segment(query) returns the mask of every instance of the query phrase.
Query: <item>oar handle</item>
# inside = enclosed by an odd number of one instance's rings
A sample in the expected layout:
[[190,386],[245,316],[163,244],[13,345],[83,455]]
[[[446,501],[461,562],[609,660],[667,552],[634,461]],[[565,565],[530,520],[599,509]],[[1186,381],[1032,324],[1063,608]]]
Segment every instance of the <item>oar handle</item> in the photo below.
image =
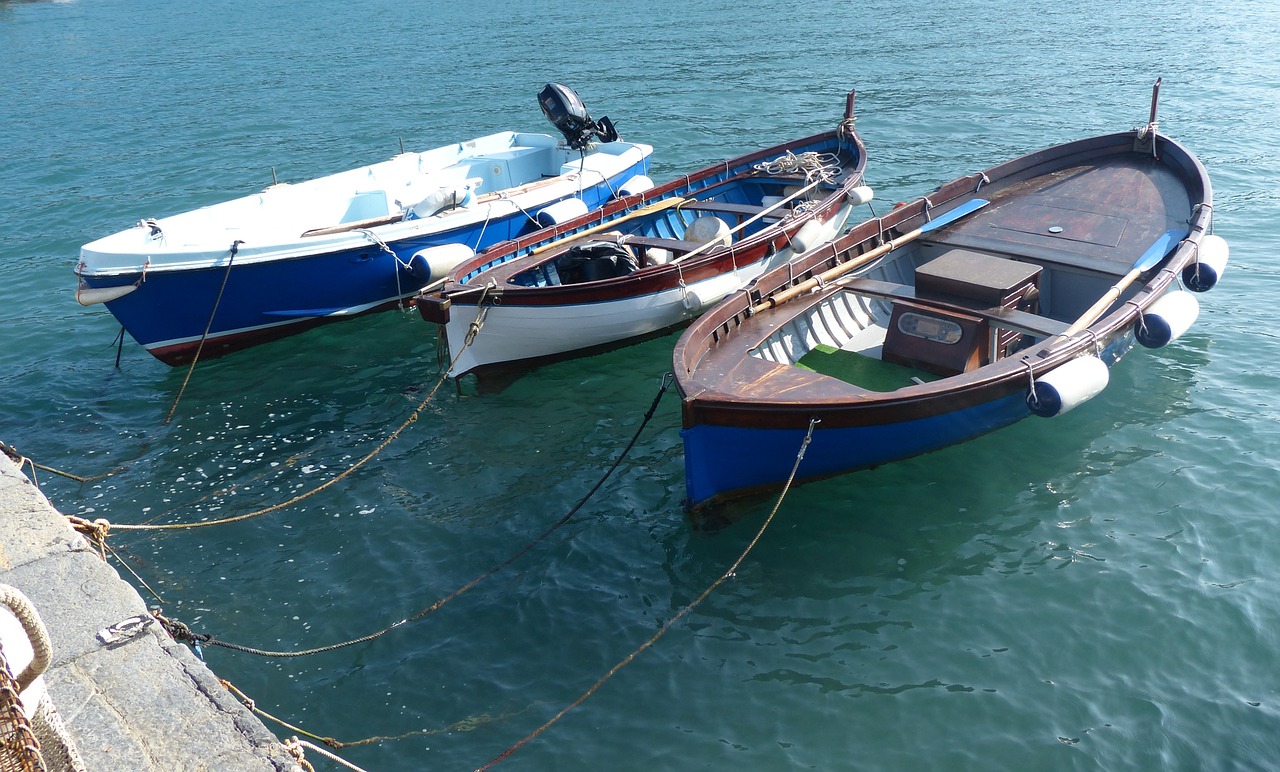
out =
[[923,229],[917,229],[896,240],[890,240],[880,246],[790,288],[775,294],[764,300],[752,309],[753,313],[768,309],[789,301],[810,290],[859,267],[863,266],[898,247],[913,240],[921,235]]
[[666,209],[686,203],[688,199],[681,197],[672,197],[654,202],[630,213],[571,234],[529,251],[531,255],[539,254],[571,240],[575,240],[580,238],[612,227],[619,223],[633,219],[637,217]]

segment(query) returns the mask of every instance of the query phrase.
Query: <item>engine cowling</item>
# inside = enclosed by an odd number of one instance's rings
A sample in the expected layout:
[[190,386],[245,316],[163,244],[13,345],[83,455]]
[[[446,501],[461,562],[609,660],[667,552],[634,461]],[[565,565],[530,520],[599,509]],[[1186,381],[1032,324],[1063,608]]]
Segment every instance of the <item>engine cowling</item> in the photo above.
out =
[[562,133],[569,147],[578,150],[583,150],[591,143],[593,136],[604,142],[610,142],[618,140],[618,134],[610,119],[606,116],[597,121],[592,120],[580,98],[573,89],[558,83],[549,83],[538,93],[538,100],[543,113],[552,124]]

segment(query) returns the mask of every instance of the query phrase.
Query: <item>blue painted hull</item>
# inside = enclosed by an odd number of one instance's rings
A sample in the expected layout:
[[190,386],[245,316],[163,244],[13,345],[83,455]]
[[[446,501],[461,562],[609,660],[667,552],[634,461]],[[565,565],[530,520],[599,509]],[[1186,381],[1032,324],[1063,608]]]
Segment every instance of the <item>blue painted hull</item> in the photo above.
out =
[[[826,429],[817,427],[796,476],[797,481],[815,479],[868,468],[925,453],[968,440],[1019,421],[1030,414],[1022,394],[1017,393],[992,402],[923,419],[881,425]],[[683,429],[688,506],[693,509],[729,494],[774,487],[786,482],[807,431],[800,429],[765,429],[707,425]]]
[[[467,227],[389,242],[392,255],[371,240],[360,248],[270,261],[225,265],[186,270],[81,278],[91,290],[138,284],[138,289],[105,304],[130,335],[154,355],[172,366],[191,360],[204,336],[203,359],[297,333],[321,323],[391,308],[419,291],[425,282],[404,267],[416,251],[439,244],[462,243],[479,250],[536,230],[537,226],[523,212]],[[582,190],[580,197],[590,210],[605,205],[621,182],[648,171],[648,157],[606,181]]]

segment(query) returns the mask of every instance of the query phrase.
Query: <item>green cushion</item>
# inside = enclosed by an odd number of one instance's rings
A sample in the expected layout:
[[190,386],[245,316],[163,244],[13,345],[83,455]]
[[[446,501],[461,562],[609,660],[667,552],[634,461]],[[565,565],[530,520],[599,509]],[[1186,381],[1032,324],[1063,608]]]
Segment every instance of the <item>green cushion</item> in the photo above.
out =
[[800,359],[795,365],[872,391],[887,392],[903,387],[913,385],[912,376],[925,381],[938,379],[936,375],[891,362],[887,362],[850,351],[841,350],[824,344],[819,344]]

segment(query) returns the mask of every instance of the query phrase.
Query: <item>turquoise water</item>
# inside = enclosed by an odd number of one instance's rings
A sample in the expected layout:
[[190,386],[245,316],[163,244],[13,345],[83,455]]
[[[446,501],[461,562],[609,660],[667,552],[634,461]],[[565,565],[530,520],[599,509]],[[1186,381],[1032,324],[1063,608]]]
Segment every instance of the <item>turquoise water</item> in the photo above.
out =
[[[940,4],[807,2],[603,3],[304,3],[0,2],[0,438],[47,466],[108,478],[83,485],[42,473],[41,486],[62,511],[124,523],[197,521],[251,512],[312,489],[356,462],[406,419],[436,380],[434,331],[415,316],[393,313],[328,327],[198,367],[170,425],[164,421],[184,378],[126,341],[118,369],[111,315],[73,301],[78,246],[138,221],[253,192],[278,179],[295,181],[423,148],[513,127],[546,131],[533,97],[549,79],[576,87],[594,116],[610,115],[624,137],[653,143],[655,179],[834,125],[854,87],[871,183],[884,207],[963,174],[1060,141],[1131,128],[1146,120],[1151,84],[1162,75],[1161,128],[1199,153],[1215,181],[1217,231],[1232,243],[1232,266],[1220,287],[1202,298],[1201,322],[1175,346],[1126,358],[1105,394],[1060,420],[1026,422],[959,448],[794,490],[737,573],[579,707],[499,766],[520,769],[1197,770],[1274,768],[1280,755],[1280,608],[1274,460],[1280,456],[1280,283],[1271,259],[1280,210],[1280,8],[1264,3],[1114,2],[1087,8],[1041,0],[961,0]],[[242,523],[183,532],[115,533],[110,543],[163,599],[166,613],[227,640],[268,649],[304,649],[366,634],[421,610],[515,553],[563,516],[596,483],[636,432],[670,365],[673,337],[532,373],[497,395],[457,395],[450,386],[373,463],[298,505]],[[427,732],[343,752],[368,770],[480,767],[566,707],[715,581],[745,549],[774,504],[762,499],[735,507],[726,528],[696,529],[678,507],[683,485],[678,401],[669,393],[616,473],[567,525],[441,611],[365,645],[300,659],[270,659],[207,648],[209,664],[272,713],[312,732],[345,740]]]

